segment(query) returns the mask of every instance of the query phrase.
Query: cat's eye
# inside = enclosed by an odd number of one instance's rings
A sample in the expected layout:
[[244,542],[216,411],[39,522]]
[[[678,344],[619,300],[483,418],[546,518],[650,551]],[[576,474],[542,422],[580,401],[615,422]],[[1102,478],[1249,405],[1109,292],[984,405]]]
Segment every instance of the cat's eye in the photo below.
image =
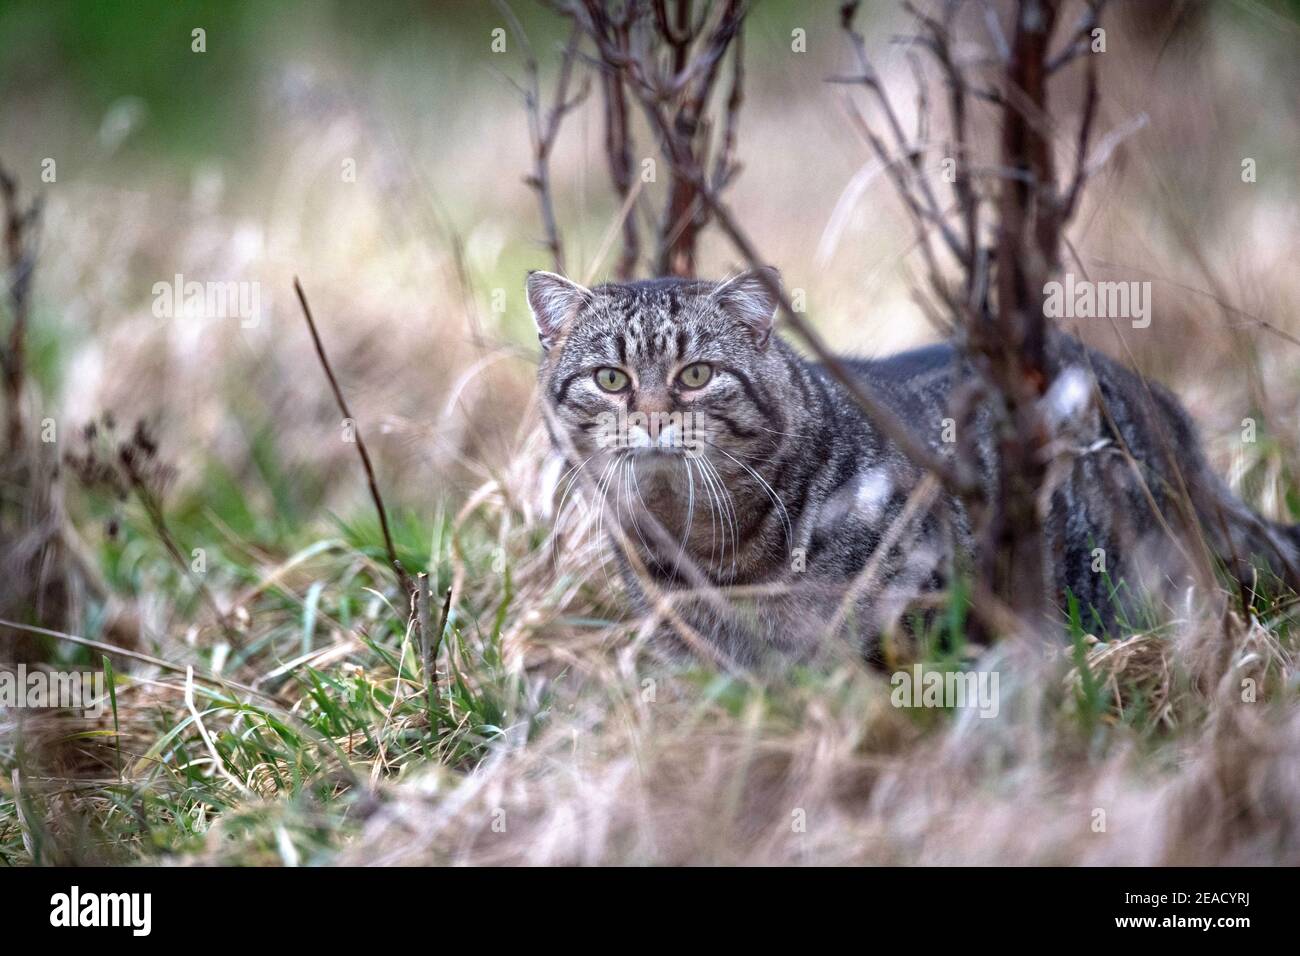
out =
[[595,375],[595,380],[599,387],[606,392],[615,393],[623,391],[629,385],[629,378],[625,373],[618,369],[610,367],[603,367],[596,370]]
[[679,383],[686,388],[697,389],[708,383],[712,376],[713,370],[711,365],[702,362],[690,365],[683,369],[678,376]]

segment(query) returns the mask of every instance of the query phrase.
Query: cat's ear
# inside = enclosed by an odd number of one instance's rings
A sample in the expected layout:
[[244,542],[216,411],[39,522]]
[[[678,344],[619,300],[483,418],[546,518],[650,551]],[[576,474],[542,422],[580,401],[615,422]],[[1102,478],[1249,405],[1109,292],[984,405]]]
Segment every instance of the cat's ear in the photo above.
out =
[[588,289],[554,273],[536,270],[529,272],[526,285],[527,300],[538,330],[539,339],[544,349],[549,349],[564,326],[576,313],[582,305],[590,301],[592,294]]
[[743,323],[753,332],[756,344],[761,348],[765,348],[770,339],[779,302],[781,283],[779,272],[775,268],[769,266],[745,272],[719,285],[713,292],[713,298],[726,312]]

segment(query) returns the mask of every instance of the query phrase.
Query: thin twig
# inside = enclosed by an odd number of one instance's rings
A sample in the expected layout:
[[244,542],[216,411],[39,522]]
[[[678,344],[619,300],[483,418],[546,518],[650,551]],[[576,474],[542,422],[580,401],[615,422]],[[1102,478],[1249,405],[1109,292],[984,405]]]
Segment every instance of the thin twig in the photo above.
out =
[[[900,194],[910,201],[915,212],[928,218],[939,230],[940,235],[955,258],[964,262],[969,258],[957,235],[943,215],[936,197],[925,177],[918,174],[919,156],[909,142],[897,113],[867,53],[865,38],[852,26],[859,0],[850,0],[841,6],[841,28],[849,39],[862,72],[855,80],[872,92],[885,118],[897,149],[912,158],[910,188],[900,185]],[[888,151],[883,142],[873,134],[871,144],[883,162],[888,159]],[[892,175],[901,175],[902,167],[890,167],[899,170]]]
[[1082,121],[1076,143],[1075,172],[1062,207],[1061,217],[1064,225],[1071,219],[1076,209],[1080,195],[1089,174],[1088,152],[1099,99],[1097,71],[1095,56],[1087,60],[1085,87],[1085,96]]
[[743,21],[737,24],[734,41],[735,49],[732,61],[732,80],[726,104],[723,134],[714,167],[713,186],[714,191],[723,191],[739,172],[740,167],[735,158],[740,113],[744,100],[744,72]]
[[416,576],[415,613],[425,685],[427,714],[430,728],[435,726],[436,677],[434,673],[434,653],[430,641],[429,575],[423,571]]
[[167,521],[161,498],[150,486],[140,465],[140,447],[132,442],[122,444],[118,451],[118,458],[131,488],[144,509],[155,533],[174,562],[185,576],[190,579],[201,599],[208,608],[228,640],[236,647],[241,648],[244,644],[242,638],[231,622],[229,613],[222,608],[206,582],[194,569],[181,550]]
[[1048,76],[1054,74],[1078,57],[1091,51],[1092,32],[1099,26],[1102,9],[1107,0],[1088,0],[1088,10],[1081,18],[1067,45],[1048,59],[1045,66]]
[[522,25],[506,0],[495,0],[495,5],[506,20],[524,55],[525,86],[516,85],[523,95],[528,118],[534,165],[525,181],[537,194],[545,235],[545,244],[551,254],[556,272],[565,274],[565,257],[552,193],[550,175],[550,157],[564,117],[582,103],[589,93],[589,82],[585,79],[577,94],[569,98],[569,88],[582,37],[581,27],[575,22],[562,56],[552,103],[544,118],[542,114],[542,98],[539,67]]
[[563,9],[591,37],[597,49],[599,70],[620,75],[643,109],[660,112],[664,122],[651,124],[663,156],[668,161],[671,175],[665,208],[660,220],[655,261],[657,275],[695,276],[697,237],[707,224],[708,208],[701,200],[695,177],[688,172],[707,168],[712,125],[707,113],[723,59],[731,52],[734,70],[715,171],[715,189],[725,188],[738,169],[733,160],[736,126],[743,97],[743,52],[737,40],[749,5],[743,0],[729,0],[719,6],[715,24],[706,33],[704,26],[714,7],[706,7],[698,21],[691,21],[689,1],[678,0],[673,14],[662,1],[653,5],[647,25],[668,55],[668,76],[664,76],[652,48],[637,55],[629,48],[605,4],[597,0],[582,0]]
[[[621,252],[613,274],[620,281],[627,281],[633,278],[640,255],[640,231],[629,204],[635,201],[633,175],[633,147],[625,84],[621,71],[608,69],[600,71],[605,120],[605,148],[612,186],[622,208],[620,223],[623,239]],[[607,27],[612,33],[610,40],[624,53],[628,48],[631,11],[630,7],[619,20],[610,20]]]
[[298,298],[320,362],[344,419],[352,423],[355,442],[367,479],[370,494],[378,515],[388,558],[409,601],[415,592],[415,584],[398,557],[390,530],[385,506],[377,482],[372,462],[363,439],[359,425],[349,409],[330,363],[300,281],[294,277],[294,288]]
[[441,610],[437,632],[431,640],[432,658],[436,660],[448,623],[453,592],[453,588],[449,585],[445,594]]

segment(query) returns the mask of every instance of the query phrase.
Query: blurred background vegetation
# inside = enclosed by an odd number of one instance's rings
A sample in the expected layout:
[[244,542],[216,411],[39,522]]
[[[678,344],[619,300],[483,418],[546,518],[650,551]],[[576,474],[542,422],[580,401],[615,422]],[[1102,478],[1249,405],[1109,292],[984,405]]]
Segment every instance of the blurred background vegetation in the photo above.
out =
[[[156,420],[173,452],[197,456],[180,474],[247,490],[248,468],[292,467],[294,479],[253,498],[255,511],[297,525],[328,500],[332,461],[302,443],[332,410],[307,364],[288,279],[300,273],[341,356],[363,420],[383,423],[382,453],[395,495],[427,506],[432,478],[464,489],[484,473],[465,459],[504,461],[526,400],[533,335],[520,290],[525,269],[547,265],[533,195],[522,180],[529,167],[525,113],[507,78],[521,79],[521,50],[491,53],[491,31],[504,22],[490,2],[0,4],[0,157],[28,189],[45,191],[50,206],[37,279],[32,349],[42,402],[68,425],[108,411]],[[1296,296],[1288,258],[1296,237],[1296,2],[1121,2],[1114,5],[1104,63],[1102,135],[1145,113],[1149,126],[1122,144],[1103,177],[1093,184],[1073,241],[1098,276],[1122,264],[1159,279],[1157,328],[1130,344],[1154,374],[1197,382],[1223,367],[1211,360],[1224,319],[1199,292],[1233,293],[1234,305],[1252,316],[1288,314]],[[811,316],[846,350],[875,355],[934,337],[911,298],[910,230],[883,177],[863,182],[869,155],[825,78],[845,67],[836,3],[757,3],[746,27],[747,95],[741,118],[741,175],[728,197],[763,251],[807,297]],[[616,209],[604,170],[598,96],[567,121],[553,165],[561,228],[581,272],[604,276],[612,259],[593,260]],[[259,281],[267,317],[254,329],[153,320],[150,289],[178,273],[201,280]],[[895,38],[909,27],[895,3],[878,2],[863,11],[873,53],[908,104],[910,74]],[[449,422],[440,405],[484,338],[523,350],[484,369],[483,389],[507,400],[484,405],[460,395],[462,423]],[[566,27],[539,3],[514,4],[540,60],[547,95]],[[213,496],[210,486],[202,500],[238,526],[249,495]],[[721,272],[737,264],[716,236],[706,236],[703,272]],[[641,215],[658,214],[662,185],[644,191]],[[1239,163],[1247,155],[1259,163],[1258,183],[1242,184]],[[57,162],[57,183],[38,182],[46,157]],[[206,30],[206,53],[192,52],[191,30]],[[807,31],[807,53],[790,50],[795,29]],[[639,155],[654,155],[647,130],[637,129]],[[356,162],[356,182],[343,181],[341,163]],[[232,443],[246,446],[243,462],[223,454]],[[1067,84],[1061,111],[1074,110]]]

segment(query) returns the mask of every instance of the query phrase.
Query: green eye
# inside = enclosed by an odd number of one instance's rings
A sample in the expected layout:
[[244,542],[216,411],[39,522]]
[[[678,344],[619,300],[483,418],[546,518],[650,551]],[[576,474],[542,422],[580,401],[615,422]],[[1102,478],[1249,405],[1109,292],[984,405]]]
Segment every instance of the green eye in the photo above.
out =
[[707,363],[695,363],[683,369],[678,377],[678,381],[686,388],[695,389],[703,387],[712,378],[713,368]]
[[629,385],[629,378],[625,373],[618,369],[610,367],[604,367],[596,370],[595,375],[595,381],[602,390],[612,393],[622,392]]

